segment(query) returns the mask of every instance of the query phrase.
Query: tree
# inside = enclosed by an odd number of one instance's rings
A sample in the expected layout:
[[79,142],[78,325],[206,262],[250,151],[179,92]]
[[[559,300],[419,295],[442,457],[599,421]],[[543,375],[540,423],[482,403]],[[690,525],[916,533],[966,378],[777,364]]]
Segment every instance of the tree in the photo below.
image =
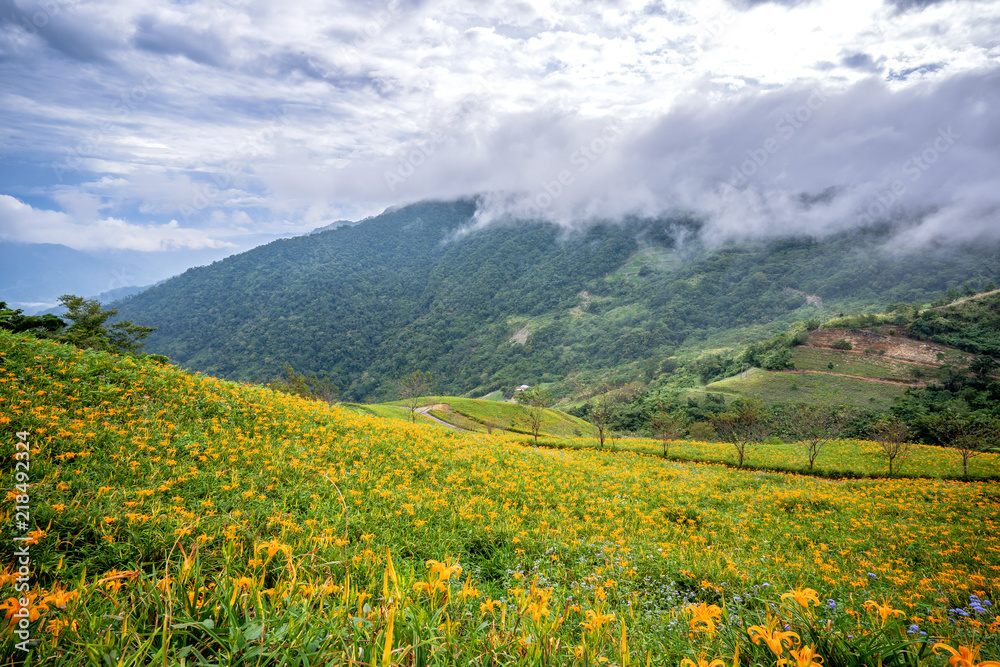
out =
[[734,446],[737,455],[738,467],[743,468],[748,453],[753,444],[758,443],[765,439],[769,432],[769,428],[764,419],[764,410],[762,400],[756,397],[747,397],[739,400],[733,405],[731,410],[715,415],[711,419],[714,429],[723,440],[730,443]]
[[1000,436],[1000,422],[982,412],[963,414],[950,408],[942,412],[932,414],[924,418],[925,426],[943,446],[955,448],[961,455],[963,467],[963,475],[968,477],[968,465],[970,460],[984,451],[992,442],[996,442]]
[[970,361],[969,356],[958,350],[950,350],[943,353],[939,352],[936,356],[938,361],[942,364],[936,371],[936,375],[947,390],[955,392],[960,391],[963,387],[970,370]]
[[64,316],[71,324],[57,335],[57,339],[74,345],[80,348],[88,348],[117,353],[128,353],[133,354],[141,352],[143,341],[156,328],[133,324],[132,320],[125,320],[108,324],[109,320],[118,314],[117,309],[104,310],[96,299],[85,299],[81,297],[67,294],[60,297],[60,303],[66,307],[67,311]]
[[401,399],[409,408],[411,412],[411,422],[415,422],[415,417],[416,411],[420,404],[420,398],[428,394],[434,382],[432,374],[416,369],[398,381],[398,393]]
[[620,394],[618,390],[604,387],[604,391],[592,400],[589,415],[589,419],[594,426],[602,449],[606,439],[611,435],[610,426],[616,418],[620,405]]
[[880,421],[875,427],[875,436],[878,443],[887,457],[889,465],[889,476],[893,476],[894,466],[896,462],[901,464],[911,453],[910,434],[908,427],[896,417]]
[[992,357],[986,354],[980,354],[969,364],[969,370],[977,376],[980,380],[984,380],[1000,367],[1000,363]]
[[11,331],[15,333],[31,333],[37,335],[47,335],[56,333],[66,326],[66,322],[51,314],[36,316],[24,315],[22,309],[10,309],[5,302],[0,301],[0,329]]
[[806,453],[809,465],[809,472],[813,471],[815,462],[824,446],[839,436],[846,426],[851,416],[849,411],[843,408],[830,408],[823,406],[803,404],[795,407],[796,417],[789,426],[795,439]]
[[269,387],[278,391],[307,398],[325,401],[329,404],[335,404],[339,398],[339,390],[332,380],[325,376],[321,378],[314,374],[297,374],[290,364],[286,364],[281,375],[270,383]]
[[552,395],[546,390],[535,387],[531,389],[519,392],[516,397],[517,402],[525,406],[528,411],[529,417],[529,422],[534,439],[535,444],[537,444],[540,427],[544,416],[544,412],[547,407],[552,404]]
[[687,425],[687,421],[686,414],[681,410],[677,409],[669,411],[661,399],[658,403],[657,413],[653,417],[652,424],[655,431],[662,442],[663,448],[663,458],[667,457],[669,441],[677,439],[683,435]]

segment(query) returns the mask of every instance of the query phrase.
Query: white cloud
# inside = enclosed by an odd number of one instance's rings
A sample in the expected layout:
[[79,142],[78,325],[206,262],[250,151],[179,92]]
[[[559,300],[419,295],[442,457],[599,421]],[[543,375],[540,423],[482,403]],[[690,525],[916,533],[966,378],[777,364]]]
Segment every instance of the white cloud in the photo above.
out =
[[[62,3],[44,29],[26,30],[19,21],[44,5],[0,0],[1,43],[0,141],[5,153],[34,168],[0,177],[0,192],[47,197],[64,212],[29,209],[17,234],[37,239],[33,227],[64,230],[78,247],[210,247],[256,234],[278,235],[369,214],[403,201],[491,192],[514,209],[545,198],[563,170],[572,176],[542,213],[567,224],[581,218],[684,209],[710,216],[719,234],[834,229],[859,223],[857,211],[870,209],[939,124],[963,124],[963,141],[906,189],[896,207],[921,216],[926,230],[943,220],[988,219],[997,178],[995,96],[1000,8],[995,3],[941,2],[911,11],[863,0],[744,3],[722,0],[502,3],[462,0],[428,3],[389,0],[367,3],[290,0],[279,5],[252,0],[219,4],[198,0],[170,7],[147,0]],[[831,100],[735,193],[721,193],[720,184],[772,135],[782,115],[799,107],[818,86]],[[613,121],[621,136],[593,158],[580,153]],[[837,197],[804,210],[798,196],[836,187]]]
[[81,222],[64,213],[34,208],[8,195],[0,195],[0,240],[30,243],[58,243],[79,250],[111,249],[156,252],[183,248],[193,250],[212,248],[236,247],[232,244],[214,239],[200,230],[181,227],[176,220],[160,225],[135,225],[116,218],[102,218]]

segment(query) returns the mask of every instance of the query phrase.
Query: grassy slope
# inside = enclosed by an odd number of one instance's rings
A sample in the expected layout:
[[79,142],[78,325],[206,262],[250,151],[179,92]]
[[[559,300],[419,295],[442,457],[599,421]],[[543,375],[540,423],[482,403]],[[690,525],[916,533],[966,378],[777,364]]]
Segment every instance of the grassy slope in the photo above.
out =
[[[1000,632],[968,621],[970,592],[995,601],[1000,577],[1000,491],[995,484],[899,480],[833,482],[795,475],[736,471],[722,466],[679,463],[626,452],[558,451],[520,446],[514,438],[461,433],[384,419],[156,365],[0,334],[0,452],[4,465],[4,533],[23,535],[14,524],[13,456],[19,430],[32,442],[30,478],[32,636],[38,641],[32,660],[49,664],[116,663],[122,655],[138,664],[177,664],[183,657],[236,665],[384,663],[383,654],[402,664],[597,664],[601,659],[675,665],[683,658],[731,656],[734,641],[751,663],[774,665],[774,657],[732,625],[713,633],[691,633],[684,607],[694,601],[722,604],[747,627],[772,609],[809,643],[833,637],[899,642],[914,615],[923,629],[956,645],[985,642],[982,659],[1000,657]],[[837,605],[817,608],[813,622],[795,613],[779,594],[795,586],[809,586]],[[887,600],[906,614],[885,623],[862,606],[866,599]],[[0,600],[13,595],[14,579],[0,578]],[[14,654],[9,633],[0,640],[0,659]],[[12,541],[0,541],[4,562],[12,562]]]
[[[495,429],[528,435],[531,431],[527,408],[516,403],[509,402],[448,396],[429,396],[420,398],[420,406],[447,405],[451,410],[435,410],[431,412],[435,417],[464,429],[481,432]],[[586,421],[551,408],[545,410],[539,435],[547,437],[577,437],[592,432],[592,426]],[[387,406],[401,406],[403,402],[398,401],[380,405]]]
[[824,374],[803,374],[763,371],[755,369],[743,377],[731,378],[706,385],[706,390],[739,395],[758,395],[766,402],[799,402],[829,405],[839,404],[886,409],[891,406],[894,398],[902,393],[905,388],[900,386],[874,383],[865,380]]

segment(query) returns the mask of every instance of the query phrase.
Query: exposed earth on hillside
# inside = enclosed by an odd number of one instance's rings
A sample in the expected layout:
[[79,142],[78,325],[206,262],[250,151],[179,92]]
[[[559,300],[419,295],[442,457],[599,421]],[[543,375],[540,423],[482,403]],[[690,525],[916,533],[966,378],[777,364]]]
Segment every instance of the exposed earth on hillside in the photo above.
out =
[[941,365],[937,357],[938,353],[947,353],[954,350],[944,346],[896,335],[880,334],[862,330],[830,329],[820,329],[810,332],[809,338],[804,347],[835,349],[833,343],[841,338],[851,343],[853,349],[845,352],[865,355],[865,350],[885,351],[879,356],[912,364],[935,367]]

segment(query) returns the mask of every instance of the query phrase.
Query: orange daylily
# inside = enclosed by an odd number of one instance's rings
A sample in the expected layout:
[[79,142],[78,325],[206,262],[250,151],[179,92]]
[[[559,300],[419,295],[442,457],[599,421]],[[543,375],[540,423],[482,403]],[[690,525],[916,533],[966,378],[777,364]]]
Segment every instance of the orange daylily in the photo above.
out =
[[946,644],[942,643],[936,643],[933,647],[934,654],[938,654],[938,649],[942,648],[948,651],[952,654],[949,660],[949,664],[953,667],[1000,667],[1000,662],[990,660],[981,662],[977,662],[979,655],[980,646],[976,646],[972,648],[960,645],[957,650]]
[[721,618],[722,610],[716,605],[707,605],[703,602],[696,605],[688,605],[685,609],[692,617],[690,624],[692,631],[696,632],[707,631],[710,635],[714,633],[716,629],[715,620]]
[[36,603],[37,593],[28,593],[24,599],[28,605],[21,605],[19,597],[10,597],[2,604],[0,604],[0,610],[6,610],[5,618],[7,618],[12,625],[16,624],[22,613],[22,609],[27,609],[29,622],[33,622],[39,619],[42,611],[48,611],[49,607],[43,602]]
[[823,659],[815,651],[815,647],[805,646],[798,650],[790,649],[790,653],[793,659],[782,659],[777,662],[778,666],[789,665],[793,665],[796,667],[811,667],[823,664]]
[[809,601],[818,606],[819,602],[818,592],[810,588],[796,588],[792,591],[781,595],[783,601],[790,598],[803,607],[808,608]]
[[600,614],[594,611],[588,609],[585,613],[587,621],[579,623],[586,632],[595,632],[600,629],[601,626],[607,623],[611,623],[615,621],[615,616],[613,613],[607,614]]
[[79,592],[62,590],[60,587],[55,587],[49,594],[44,597],[43,602],[47,603],[52,601],[58,608],[66,608],[68,602],[79,597]]
[[765,626],[755,625],[749,627],[748,632],[754,644],[758,646],[762,639],[776,656],[780,658],[785,648],[791,648],[795,642],[796,645],[801,640],[797,633],[789,631],[782,631],[776,630],[780,619],[768,614],[767,621]]
[[267,559],[269,560],[273,558],[279,551],[284,554],[286,558],[290,558],[292,551],[290,546],[281,543],[276,540],[271,540],[273,541],[263,542],[257,548],[255,552],[266,551]]
[[889,616],[904,616],[904,612],[902,610],[894,609],[889,602],[883,599],[883,603],[879,604],[871,600],[866,601],[865,606],[866,609],[877,611],[880,617],[882,626],[884,626],[886,621]]
[[699,656],[697,664],[690,659],[685,658],[680,662],[681,667],[725,667],[725,663],[720,659],[715,659],[710,662]]

